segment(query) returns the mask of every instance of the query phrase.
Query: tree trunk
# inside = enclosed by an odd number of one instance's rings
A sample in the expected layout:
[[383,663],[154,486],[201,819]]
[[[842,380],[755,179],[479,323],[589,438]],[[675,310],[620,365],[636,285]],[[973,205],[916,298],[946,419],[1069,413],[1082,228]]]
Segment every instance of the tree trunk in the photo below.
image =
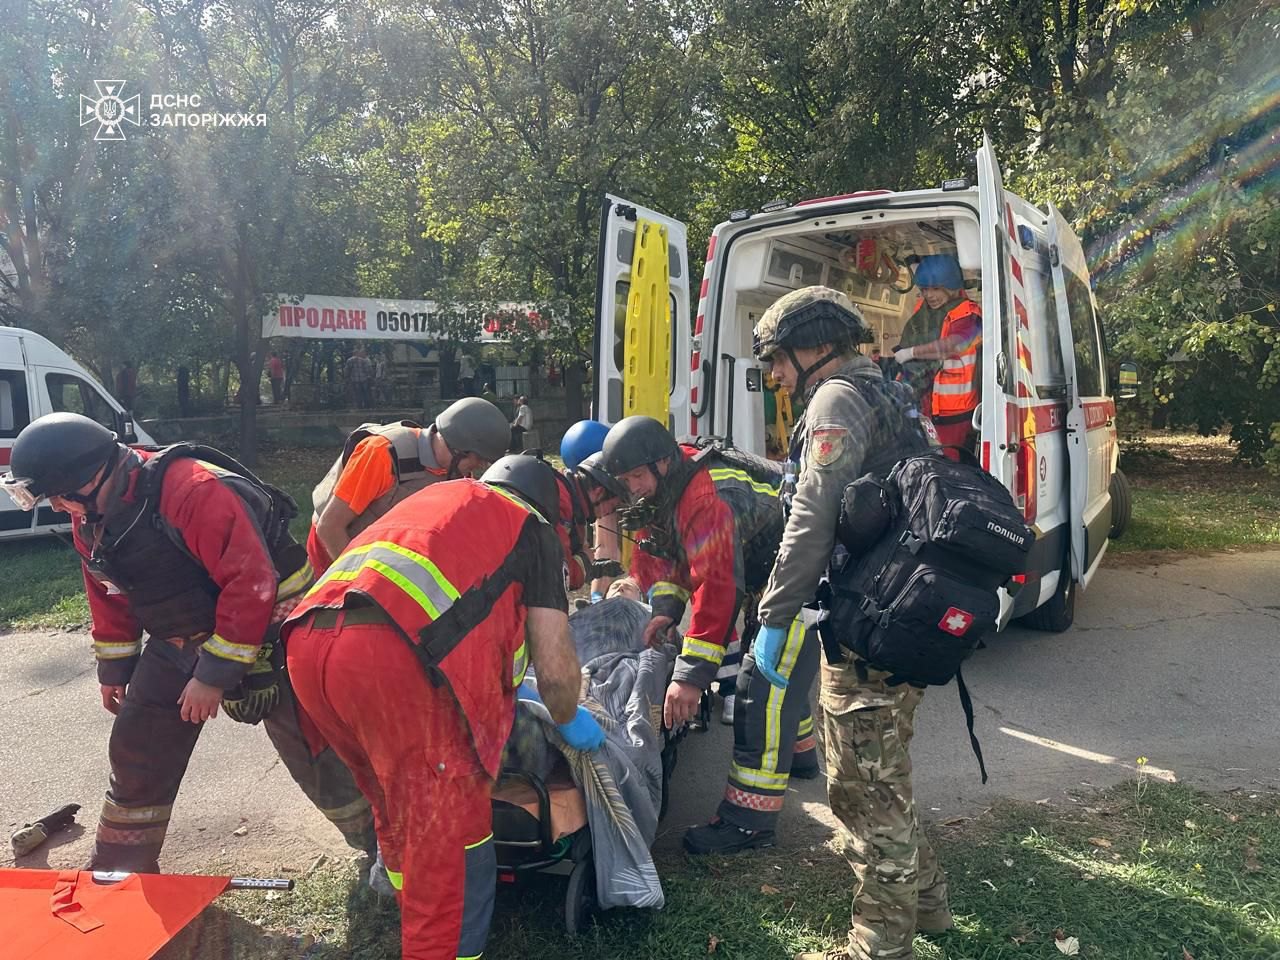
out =
[[[574,422],[585,418],[583,398],[583,387],[586,382],[586,366],[577,362],[569,362],[564,365],[563,374],[563,381],[565,389],[565,413],[568,420]],[[601,412],[597,411],[595,415],[599,416]]]

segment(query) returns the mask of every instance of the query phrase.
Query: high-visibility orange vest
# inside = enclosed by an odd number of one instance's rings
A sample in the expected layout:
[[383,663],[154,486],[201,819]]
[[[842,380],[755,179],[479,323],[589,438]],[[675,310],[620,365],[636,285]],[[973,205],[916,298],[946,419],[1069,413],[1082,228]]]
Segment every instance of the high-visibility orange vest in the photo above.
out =
[[543,522],[529,506],[508,493],[471,479],[432,485],[407,497],[352,541],[291,614],[288,625],[317,609],[346,607],[354,594],[362,604],[374,603],[415,646],[430,679],[446,681],[469,725],[478,757],[490,775],[496,777],[514,714],[514,691],[524,677],[528,661],[525,639],[526,609],[522,602],[522,584],[514,579],[508,560],[530,515]]
[[[972,411],[978,406],[980,395],[980,380],[978,374],[978,355],[981,344],[980,334],[960,352],[947,357],[935,375],[932,390],[932,415],[937,416],[961,415]],[[967,326],[969,318],[982,318],[977,304],[966,298],[945,316],[939,338],[944,340],[956,333],[961,326]]]

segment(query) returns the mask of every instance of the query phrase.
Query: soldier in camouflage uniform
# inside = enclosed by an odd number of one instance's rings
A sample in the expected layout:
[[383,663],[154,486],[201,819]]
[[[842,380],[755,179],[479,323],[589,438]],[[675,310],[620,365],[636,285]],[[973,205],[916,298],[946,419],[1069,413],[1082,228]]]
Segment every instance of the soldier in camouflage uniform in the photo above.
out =
[[[812,598],[832,554],[844,487],[865,472],[886,468],[899,457],[908,431],[919,429],[895,407],[879,403],[879,394],[891,391],[876,364],[858,353],[858,343],[870,339],[865,323],[845,294],[817,285],[791,292],[772,304],[755,329],[755,352],[793,396],[804,396],[806,407],[791,446],[797,474],[782,546],[758,610],[763,627],[755,645],[756,668],[778,686],[787,686],[790,665],[819,647],[814,628],[801,619],[801,607]],[[886,677],[843,649],[845,661],[821,666],[821,703],[831,810],[845,827],[845,853],[855,874],[851,928],[846,948],[799,955],[798,960],[910,958],[915,931],[943,931],[951,926],[945,877],[918,822],[911,784],[909,748],[915,711],[924,691],[907,685],[888,686]],[[850,381],[867,377],[862,391]]]

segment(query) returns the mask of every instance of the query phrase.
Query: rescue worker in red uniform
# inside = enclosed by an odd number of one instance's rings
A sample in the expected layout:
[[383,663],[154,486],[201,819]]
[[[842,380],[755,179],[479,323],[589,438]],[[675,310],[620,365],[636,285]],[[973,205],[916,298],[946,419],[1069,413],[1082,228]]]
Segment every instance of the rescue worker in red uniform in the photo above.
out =
[[590,713],[577,703],[581,672],[568,627],[563,552],[550,522],[558,513],[555,470],[532,456],[502,457],[481,478],[434,485],[408,496],[357,537],[298,606],[284,627],[292,674],[299,697],[371,801],[387,876],[399,893],[404,960],[450,960],[481,955],[487,939],[496,882],[496,861],[492,842],[490,793],[514,716],[516,693],[531,657],[537,676],[537,691],[570,748],[598,749],[605,735]]
[[[559,532],[569,565],[569,588],[576,591],[590,579],[592,603],[602,600],[613,578],[622,575],[617,527],[616,508],[627,495],[625,489],[601,467],[601,448],[609,427],[597,421],[584,420],[571,425],[562,438],[560,452],[566,469],[558,475],[561,483]],[[587,530],[592,523],[594,531]]]
[[917,393],[921,400],[921,409],[930,411],[932,424],[946,455],[958,461],[960,454],[956,448],[974,449],[977,434],[972,425],[973,413],[980,401],[982,322],[980,307],[965,294],[963,274],[956,257],[937,253],[923,258],[915,270],[915,281],[921,292],[921,299],[894,354],[894,360],[905,367],[908,375],[918,386]]
[[[637,547],[632,556],[630,573],[648,594],[654,612],[644,637],[651,646],[662,641],[682,619],[687,601],[693,608],[664,705],[664,721],[672,729],[694,717],[703,691],[714,679],[736,634],[736,621],[745,599],[762,588],[774,563],[785,522],[778,494],[783,475],[769,461],[759,461],[761,476],[777,474],[774,482],[761,481],[711,449],[678,444],[663,425],[650,417],[628,417],[612,427],[603,447],[604,467],[627,487],[636,504],[624,510],[624,526],[636,529]],[[816,777],[819,771],[806,685],[785,696],[754,670],[754,660],[746,654],[737,673],[734,698],[734,754],[724,798],[712,823],[689,830],[683,842],[690,853],[730,852],[771,843],[789,776]]]
[[482,398],[468,397],[453,403],[438,416],[432,426],[425,429],[409,421],[383,425],[364,424],[348,437],[344,450],[312,494],[315,509],[306,549],[316,574],[321,574],[354,537],[408,495],[432,483],[480,473],[506,452],[511,432],[505,416],[497,406]]
[[109,741],[110,782],[88,868],[158,873],[158,860],[180,783],[203,725],[223,708],[234,719],[263,725],[292,777],[356,850],[374,851],[371,809],[344,765],[322,742],[294,701],[278,636],[279,625],[313,581],[304,550],[289,534],[288,520],[297,513],[293,501],[215,449],[179,443],[154,453],[125,448],[105,427],[77,414],[57,413],[36,419],[19,434],[12,451],[13,476],[3,482],[14,501],[30,510],[43,497],[72,516],[75,547],[82,557],[103,706],[115,716]]

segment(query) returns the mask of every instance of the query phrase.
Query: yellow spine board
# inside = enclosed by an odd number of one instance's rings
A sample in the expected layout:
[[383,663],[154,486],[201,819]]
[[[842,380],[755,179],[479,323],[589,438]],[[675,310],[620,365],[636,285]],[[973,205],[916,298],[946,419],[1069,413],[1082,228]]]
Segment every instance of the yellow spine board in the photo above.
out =
[[669,402],[672,324],[669,284],[668,228],[643,219],[637,219],[625,325],[624,364],[624,414],[650,416],[666,425],[669,415]]

